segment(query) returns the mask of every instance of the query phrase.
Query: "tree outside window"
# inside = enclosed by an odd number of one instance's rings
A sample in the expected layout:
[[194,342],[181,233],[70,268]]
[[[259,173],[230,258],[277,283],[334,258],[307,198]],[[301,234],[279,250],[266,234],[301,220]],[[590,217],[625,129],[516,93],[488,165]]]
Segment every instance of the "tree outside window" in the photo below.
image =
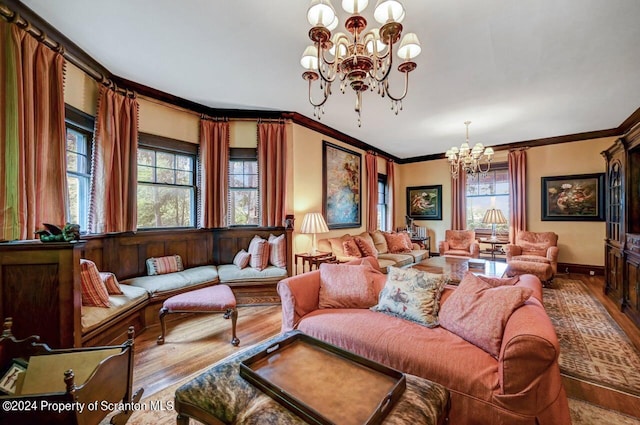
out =
[[260,224],[259,209],[259,184],[257,154],[256,149],[232,149],[229,164],[229,187],[228,224],[231,226],[256,226]]
[[476,231],[476,234],[489,236],[492,233],[491,224],[481,223],[486,211],[491,208],[495,208],[500,209],[507,220],[507,224],[500,224],[495,227],[498,234],[507,234],[509,227],[509,184],[507,164],[494,164],[489,172],[485,174],[479,173],[472,175],[467,175],[466,192],[466,203],[467,229],[472,229]]

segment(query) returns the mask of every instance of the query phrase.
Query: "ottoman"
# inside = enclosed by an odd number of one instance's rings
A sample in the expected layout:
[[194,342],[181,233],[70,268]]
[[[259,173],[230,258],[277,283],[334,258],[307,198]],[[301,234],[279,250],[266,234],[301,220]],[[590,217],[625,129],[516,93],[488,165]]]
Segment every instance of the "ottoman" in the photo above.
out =
[[[205,424],[263,425],[267,424],[290,425],[302,425],[307,424],[301,418],[284,407],[240,376],[239,367],[241,362],[300,331],[295,330],[274,337],[222,360],[200,375],[178,388],[175,393],[175,406],[178,425],[187,425],[190,417]],[[449,401],[449,392],[445,387],[422,378],[406,374],[406,390],[382,423],[389,425],[444,425],[448,417]]]
[[510,277],[517,276],[524,274],[532,274],[539,278],[544,286],[550,285],[551,281],[553,278],[553,270],[551,264],[542,262],[527,261],[519,260],[510,260],[507,266],[506,275]]
[[236,326],[238,314],[236,307],[236,299],[231,289],[226,285],[220,284],[213,286],[191,291],[173,296],[164,301],[163,306],[159,312],[159,316],[161,327],[161,334],[157,339],[157,344],[162,345],[165,341],[166,330],[165,315],[173,313],[223,313],[225,319],[231,318],[232,328],[232,335],[231,344],[235,346],[239,345],[239,340],[236,336]]

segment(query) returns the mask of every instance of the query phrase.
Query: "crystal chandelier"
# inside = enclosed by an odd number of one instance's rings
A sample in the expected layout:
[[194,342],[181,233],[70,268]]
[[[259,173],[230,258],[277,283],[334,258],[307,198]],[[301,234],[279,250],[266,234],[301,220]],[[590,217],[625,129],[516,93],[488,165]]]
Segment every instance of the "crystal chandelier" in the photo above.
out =
[[[491,161],[493,157],[494,151],[491,147],[486,147],[481,143],[476,143],[473,148],[470,148],[469,141],[469,125],[472,121],[465,121],[466,129],[466,141],[458,148],[454,147],[446,151],[445,155],[450,163],[452,178],[458,178],[460,172],[465,172],[472,175],[478,172],[485,175],[489,170]],[[484,170],[482,161],[486,162]]]
[[[412,60],[422,51],[416,33],[406,33],[399,45],[397,53],[402,62],[397,68],[399,72],[404,73],[404,90],[400,96],[394,96],[390,93],[388,78],[392,70],[394,45],[400,40],[403,28],[401,23],[405,16],[404,6],[398,0],[378,0],[374,12],[374,19],[383,26],[365,31],[368,22],[360,13],[368,6],[368,0],[342,0],[342,8],[351,15],[345,20],[345,27],[349,34],[341,32],[331,33],[338,25],[338,18],[330,0],[313,0],[307,12],[307,18],[312,27],[309,32],[309,37],[314,43],[305,49],[301,61],[302,66],[306,69],[302,76],[309,84],[309,101],[314,107],[314,114],[319,120],[324,111],[324,106],[331,92],[331,85],[337,78],[340,82],[340,89],[344,93],[348,85],[356,92],[355,110],[358,115],[358,125],[361,126],[362,92],[375,89],[382,97],[388,96],[391,100],[391,109],[397,114],[402,108],[402,101],[408,92],[408,74],[418,66]],[[316,103],[312,96],[312,83],[317,80],[324,97]]]

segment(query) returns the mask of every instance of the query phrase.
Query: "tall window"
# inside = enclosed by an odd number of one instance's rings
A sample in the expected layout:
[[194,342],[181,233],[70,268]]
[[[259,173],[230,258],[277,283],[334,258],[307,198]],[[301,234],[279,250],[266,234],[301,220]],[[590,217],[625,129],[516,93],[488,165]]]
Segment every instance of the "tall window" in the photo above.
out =
[[196,220],[196,177],[195,173],[196,153],[196,146],[186,143],[140,133],[140,137],[137,159],[138,186],[137,191],[137,222],[138,228],[159,228],[194,227]]
[[68,222],[79,224],[82,231],[86,231],[88,218],[90,174],[91,168],[91,149],[94,121],[92,117],[66,104],[65,111],[66,135],[66,157],[67,189],[68,201],[66,218]]
[[[507,221],[509,220],[509,184],[507,163],[492,165],[491,170],[483,176],[477,172],[474,176],[467,175],[466,196],[467,229],[472,229],[476,231],[476,234],[489,236],[492,231],[492,224],[481,223],[486,211],[491,208],[496,208],[501,210]],[[496,232],[504,234],[508,233],[508,224],[496,224]]]
[[258,171],[257,150],[250,148],[233,148],[230,150],[229,173],[229,191],[228,224],[231,226],[236,226],[259,225],[259,204]]
[[384,231],[392,229],[386,229],[387,224],[388,206],[387,175],[378,174],[378,193],[377,216],[377,228]]

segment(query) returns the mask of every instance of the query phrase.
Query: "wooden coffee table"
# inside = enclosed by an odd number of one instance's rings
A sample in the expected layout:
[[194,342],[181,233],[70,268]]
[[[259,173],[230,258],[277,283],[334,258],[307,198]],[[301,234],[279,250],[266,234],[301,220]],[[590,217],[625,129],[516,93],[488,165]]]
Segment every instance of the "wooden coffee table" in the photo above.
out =
[[[412,267],[431,273],[440,274],[445,274],[449,276],[449,282],[452,284],[457,284],[469,270],[469,258],[464,257],[444,256],[427,258]],[[487,260],[482,260],[484,263],[484,270],[478,269],[472,269],[471,273],[494,277],[502,277],[507,269],[507,263]]]

